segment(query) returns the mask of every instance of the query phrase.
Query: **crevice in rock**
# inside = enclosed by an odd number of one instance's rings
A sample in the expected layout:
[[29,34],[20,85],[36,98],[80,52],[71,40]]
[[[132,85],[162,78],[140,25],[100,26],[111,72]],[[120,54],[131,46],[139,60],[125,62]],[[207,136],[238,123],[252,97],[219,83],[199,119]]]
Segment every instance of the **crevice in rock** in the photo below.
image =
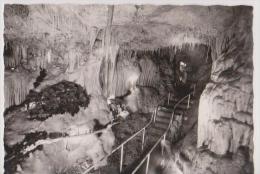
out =
[[37,76],[36,80],[33,85],[34,85],[34,88],[37,88],[44,79],[45,78],[47,74],[46,69],[40,67],[40,73],[38,77]]

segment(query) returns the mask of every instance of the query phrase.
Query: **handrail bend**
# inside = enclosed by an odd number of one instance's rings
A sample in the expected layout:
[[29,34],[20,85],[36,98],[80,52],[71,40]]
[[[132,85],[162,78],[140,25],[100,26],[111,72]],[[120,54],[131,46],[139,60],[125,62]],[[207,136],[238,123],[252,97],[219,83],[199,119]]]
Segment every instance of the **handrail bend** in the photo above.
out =
[[189,100],[188,99],[188,104],[187,104],[189,107],[190,98],[193,93],[192,91],[191,93],[190,93],[178,101],[174,106],[173,111],[172,113],[170,122],[166,130],[163,134],[156,142],[153,146],[143,158],[140,163],[136,166],[132,173],[133,174],[135,174],[138,170],[143,164],[146,160],[147,161],[146,166],[145,173],[148,174],[149,165],[150,157],[151,154],[157,146],[161,141],[166,139],[167,134],[171,127],[173,120],[174,114],[176,107],[186,99],[188,98]]
[[[159,104],[154,110],[152,114],[152,116],[149,122],[141,129],[135,133],[119,145],[114,149],[113,149],[111,153],[103,157],[100,161],[101,161],[110,156],[114,153],[120,149],[120,164],[119,168],[120,172],[121,173],[123,169],[122,166],[123,168],[124,149],[124,145],[128,142],[134,138],[142,132],[142,149],[143,151],[145,138],[146,132],[146,128],[147,128],[154,122],[155,122],[158,110],[158,109],[160,106]],[[155,148],[161,141],[163,139],[165,140],[167,133],[169,130],[172,124],[174,115],[174,112],[176,108],[181,102],[187,98],[189,99],[188,102],[188,106],[189,108],[189,103],[190,97],[193,92],[191,92],[180,100],[174,105],[173,111],[172,113],[170,122],[165,132],[164,133],[158,140],[154,145],[149,151],[143,159],[135,169],[132,173],[135,173],[140,167],[144,162],[147,158],[146,174],[147,174],[148,170],[149,164],[150,155]],[[92,166],[85,170],[82,174],[86,174],[92,170],[97,166],[93,165]],[[170,94],[168,96],[168,103],[169,105]]]
[[[100,161],[104,160],[105,159],[110,156],[118,150],[121,149],[120,160],[120,172],[122,172],[122,168],[123,164],[122,165],[123,159],[124,145],[128,142],[134,138],[142,132],[143,132],[142,141],[142,149],[143,151],[143,146],[144,142],[145,132],[146,128],[150,126],[155,120],[156,119],[154,119],[157,114],[158,107],[158,105],[152,113],[152,116],[149,122],[141,129],[135,133],[119,145],[114,149],[113,149],[111,153],[103,157]],[[93,165],[92,166],[85,170],[82,174],[86,174],[92,170],[97,166]]]

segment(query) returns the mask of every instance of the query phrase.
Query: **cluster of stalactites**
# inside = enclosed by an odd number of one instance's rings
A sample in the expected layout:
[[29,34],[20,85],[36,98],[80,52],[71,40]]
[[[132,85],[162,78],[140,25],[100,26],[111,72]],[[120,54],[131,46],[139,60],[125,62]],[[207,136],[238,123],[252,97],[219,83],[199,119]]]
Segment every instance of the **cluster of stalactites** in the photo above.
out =
[[21,43],[17,43],[15,44],[11,42],[6,41],[5,48],[4,60],[5,68],[9,69],[14,68],[21,66],[26,69],[33,69],[46,68],[47,64],[52,62],[52,53],[51,49],[43,49],[29,48],[29,46],[25,44]]
[[6,109],[7,108],[11,106],[20,104],[21,103],[25,100],[26,96],[29,92],[30,89],[32,89],[32,84],[30,79],[31,78],[26,75],[19,74],[15,73],[12,73],[10,77],[6,77],[4,85],[4,90],[5,104],[4,104]]
[[[44,29],[38,27],[41,27],[41,25],[36,25],[40,22],[39,21],[44,23],[50,32],[51,35],[55,35],[59,33],[63,33],[69,31],[71,31],[79,33],[78,31],[84,31],[87,29],[85,23],[84,25],[84,21],[83,17],[79,16],[76,19],[74,15],[64,15],[64,11],[52,5],[46,5],[42,4],[44,5],[38,6],[39,5],[34,6],[31,15],[31,20],[28,20],[28,25],[30,28],[32,34],[36,34],[40,31]],[[82,36],[82,32],[81,33]]]
[[27,55],[27,48],[23,45],[13,45],[12,42],[6,42],[4,49],[4,63],[6,68],[13,68],[19,66],[21,64],[22,60],[26,59]]
[[140,64],[142,72],[141,73],[138,79],[137,84],[141,86],[147,86],[157,88],[159,88],[159,83],[158,83],[160,80],[159,69],[160,68],[153,63],[150,59],[142,59],[141,61],[140,59]]
[[[175,55],[178,51],[182,51],[184,49],[188,47],[190,49],[195,49],[201,45],[204,45],[210,48],[214,47],[215,43],[215,39],[213,38],[209,39],[208,38],[207,42],[187,42],[175,43],[175,42],[170,44],[170,46],[165,47],[153,48],[149,48],[141,50],[137,49],[134,49],[135,53],[136,51],[138,55],[152,55],[161,56],[166,53],[173,55]],[[128,47],[124,48],[127,49],[127,48]]]
[[113,88],[116,93],[114,93],[118,96],[125,94],[126,91],[136,87],[136,84],[141,72],[140,66],[139,65],[136,59],[136,52],[135,52],[131,50],[125,50],[119,49],[117,57],[118,57],[115,71],[115,75],[114,84]]
[[114,10],[114,6],[109,6],[108,9],[107,21],[107,25],[105,29],[105,32],[103,36],[102,43],[103,56],[102,67],[104,72],[103,75],[103,93],[106,97],[110,96],[115,95],[114,83],[116,70],[117,56],[119,45],[118,46],[117,41],[114,36],[113,38],[112,27],[113,16]]

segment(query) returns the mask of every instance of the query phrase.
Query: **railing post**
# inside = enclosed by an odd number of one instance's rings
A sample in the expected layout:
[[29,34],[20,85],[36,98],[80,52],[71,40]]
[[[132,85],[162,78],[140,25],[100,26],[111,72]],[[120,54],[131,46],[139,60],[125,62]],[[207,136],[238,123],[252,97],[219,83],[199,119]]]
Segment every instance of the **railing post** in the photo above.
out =
[[168,97],[168,101],[167,102],[169,106],[171,94],[169,91]]
[[148,174],[149,167],[150,157],[150,152],[147,157],[147,161],[146,166],[145,174]]
[[196,84],[194,84],[193,91],[193,96],[195,96]]
[[[163,142],[167,141],[166,140],[166,132],[163,137]],[[164,154],[164,146],[162,146],[162,157]]]
[[143,130],[142,141],[142,152],[144,148],[145,135],[146,131],[145,127]]
[[187,110],[190,106],[190,95],[189,93],[188,99]]
[[157,114],[158,108],[159,107],[156,107],[154,117],[154,123],[156,120]]
[[153,112],[153,122],[157,121],[156,120],[156,108]]
[[120,174],[122,172],[123,162],[123,157],[124,149],[124,145],[123,143],[121,147],[120,160]]

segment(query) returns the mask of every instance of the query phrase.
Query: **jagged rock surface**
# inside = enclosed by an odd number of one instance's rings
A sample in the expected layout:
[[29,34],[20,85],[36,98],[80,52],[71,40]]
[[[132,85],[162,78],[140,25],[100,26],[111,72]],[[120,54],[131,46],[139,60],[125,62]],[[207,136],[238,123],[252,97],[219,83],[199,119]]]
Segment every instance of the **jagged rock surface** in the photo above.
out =
[[211,82],[206,87],[201,96],[200,100],[198,126],[198,147],[203,146],[208,146],[209,150],[215,153],[224,155],[228,152],[236,152],[240,146],[249,148],[252,154],[253,146],[253,119],[252,115],[253,107],[253,99],[252,76],[253,69],[252,56],[252,32],[250,26],[252,25],[251,20],[252,13],[251,9],[244,9],[240,15],[226,33],[220,36],[216,41],[216,45],[215,56],[213,56],[213,62],[211,76]]

